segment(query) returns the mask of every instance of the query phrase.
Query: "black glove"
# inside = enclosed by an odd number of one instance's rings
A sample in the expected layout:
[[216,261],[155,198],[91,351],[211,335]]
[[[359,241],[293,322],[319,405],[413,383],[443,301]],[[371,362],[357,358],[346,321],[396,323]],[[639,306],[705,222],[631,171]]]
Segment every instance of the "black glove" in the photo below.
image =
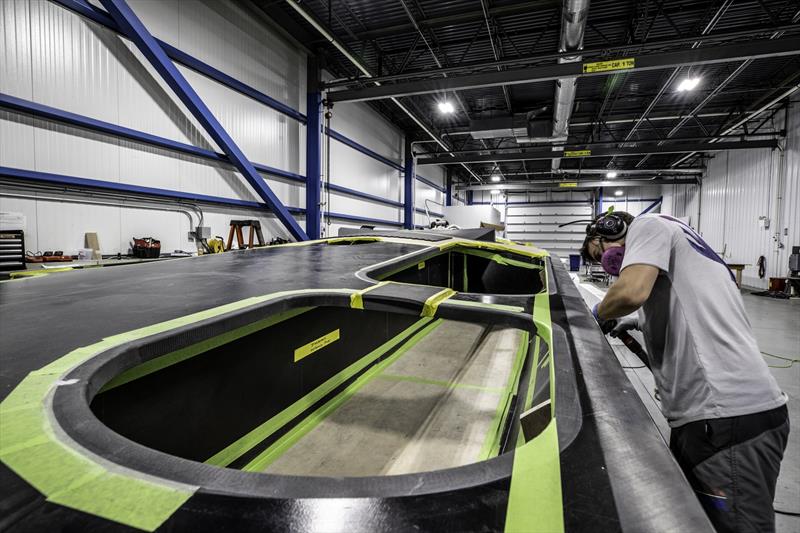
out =
[[630,315],[614,320],[615,324],[610,327],[609,332],[603,329],[604,333],[608,333],[612,337],[616,338],[622,333],[633,329],[638,330],[640,329],[638,317],[635,315]]

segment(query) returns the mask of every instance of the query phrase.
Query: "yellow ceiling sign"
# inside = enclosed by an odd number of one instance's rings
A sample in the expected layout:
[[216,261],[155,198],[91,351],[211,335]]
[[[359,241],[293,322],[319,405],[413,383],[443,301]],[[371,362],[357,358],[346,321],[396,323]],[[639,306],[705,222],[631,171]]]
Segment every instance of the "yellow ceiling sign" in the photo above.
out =
[[613,60],[596,62],[584,63],[583,66],[583,73],[592,73],[601,72],[630,69],[635,67],[635,58],[622,58]]
[[566,188],[575,187],[579,186],[577,182],[560,182],[559,185],[559,187]]
[[591,154],[591,150],[575,150],[571,151],[564,151],[564,156],[567,157],[581,157],[590,156]]

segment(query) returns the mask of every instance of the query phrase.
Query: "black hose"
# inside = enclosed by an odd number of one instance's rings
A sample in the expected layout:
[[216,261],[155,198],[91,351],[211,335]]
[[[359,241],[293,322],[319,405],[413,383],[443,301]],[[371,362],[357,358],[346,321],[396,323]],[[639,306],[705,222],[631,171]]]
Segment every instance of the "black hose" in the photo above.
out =
[[766,271],[766,259],[763,255],[759,257],[757,261],[758,271],[759,278],[762,279],[765,277]]

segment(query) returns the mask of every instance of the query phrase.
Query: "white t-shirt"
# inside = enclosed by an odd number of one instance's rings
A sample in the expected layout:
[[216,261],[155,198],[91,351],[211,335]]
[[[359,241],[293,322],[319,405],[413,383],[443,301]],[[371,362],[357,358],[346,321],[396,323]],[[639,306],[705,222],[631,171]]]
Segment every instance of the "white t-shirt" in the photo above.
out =
[[769,370],[758,347],[745,313],[741,296],[732,273],[725,263],[693,229],[679,220],[665,215],[648,214],[636,218],[631,224],[625,240],[625,252],[621,271],[632,264],[645,264],[657,267],[660,271],[650,296],[641,309],[644,319],[642,324],[652,371],[661,396],[662,410],[672,428],[697,420],[729,417],[755,413],[778,407],[786,403],[786,399]]

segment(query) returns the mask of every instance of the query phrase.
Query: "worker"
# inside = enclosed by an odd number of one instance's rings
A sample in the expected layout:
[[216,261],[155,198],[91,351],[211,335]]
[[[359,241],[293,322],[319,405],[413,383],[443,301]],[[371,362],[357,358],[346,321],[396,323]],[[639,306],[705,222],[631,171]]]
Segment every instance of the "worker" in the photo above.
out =
[[644,335],[649,362],[660,396],[662,412],[671,426],[670,448],[714,526],[721,532],[766,532],[775,531],[773,503],[778,475],[789,432],[787,399],[772,376],[757,346],[733,273],[699,234],[681,220],[665,215],[647,214],[634,218],[629,213],[609,211],[588,224],[582,254],[585,260],[600,262],[608,274],[618,277],[592,313],[603,329],[615,335],[631,329],[640,329]]

